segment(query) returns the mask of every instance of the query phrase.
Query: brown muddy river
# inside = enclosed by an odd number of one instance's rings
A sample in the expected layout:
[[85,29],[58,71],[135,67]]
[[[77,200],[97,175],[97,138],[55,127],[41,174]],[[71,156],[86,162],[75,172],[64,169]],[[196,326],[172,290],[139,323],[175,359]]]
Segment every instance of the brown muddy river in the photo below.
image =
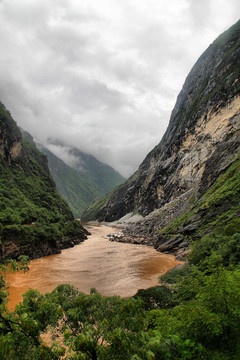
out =
[[158,277],[180,262],[176,261],[174,256],[160,253],[150,247],[109,241],[106,235],[117,231],[117,229],[101,225],[102,226],[89,226],[87,227],[91,234],[86,241],[72,248],[63,250],[61,254],[53,255],[30,261],[30,271],[25,274],[21,273],[9,274],[6,281],[10,283],[9,300],[8,307],[12,310],[22,299],[21,295],[30,288],[37,289],[43,293],[53,290],[58,284],[67,283],[74,285],[82,292],[89,293],[91,288],[95,288],[103,295],[109,296],[114,295],[118,295],[122,297],[127,297],[133,295],[141,288],[147,288],[158,284]]

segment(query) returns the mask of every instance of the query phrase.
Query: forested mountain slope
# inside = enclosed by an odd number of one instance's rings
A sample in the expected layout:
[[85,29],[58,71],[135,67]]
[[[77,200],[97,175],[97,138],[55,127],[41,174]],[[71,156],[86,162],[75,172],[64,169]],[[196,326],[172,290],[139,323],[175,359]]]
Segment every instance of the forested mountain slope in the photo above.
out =
[[15,258],[22,254],[28,255],[32,258],[34,258],[53,253],[59,252],[61,248],[67,247],[80,242],[86,237],[85,232],[80,223],[74,221],[73,215],[66,202],[58,195],[55,185],[48,168],[46,156],[41,153],[32,142],[22,138],[20,130],[3,104],[0,104],[0,180],[1,184],[0,189],[0,227],[1,235],[0,259],[11,257]]
[[89,183],[81,174],[66,164],[60,159],[51,152],[47,148],[37,145],[40,150],[47,156],[49,169],[54,180],[58,191],[68,203],[69,206],[75,218],[80,218],[83,211],[93,200],[102,195],[94,186],[95,185]]
[[62,160],[56,156],[47,148],[37,143],[37,145],[40,151],[47,155],[49,168],[56,185],[58,191],[68,203],[72,212],[73,212],[75,218],[80,218],[84,210],[88,207],[90,203],[99,198],[119,184],[123,183],[125,179],[116,171],[108,165],[101,162],[91,155],[84,153],[73,147],[65,147],[65,149],[74,160],[71,164],[68,165]]
[[107,164],[100,161],[93,156],[85,153],[74,147],[70,147],[69,152],[70,155],[74,156],[76,160],[72,166],[75,170],[79,172],[89,183],[97,189],[100,195],[103,195],[117,186],[123,183],[126,179],[117,171]]

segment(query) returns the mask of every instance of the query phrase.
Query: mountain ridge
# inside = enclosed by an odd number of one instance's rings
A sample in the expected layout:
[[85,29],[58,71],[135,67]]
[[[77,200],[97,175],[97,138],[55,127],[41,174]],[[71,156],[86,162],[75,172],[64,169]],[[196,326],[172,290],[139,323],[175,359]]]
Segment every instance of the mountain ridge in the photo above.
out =
[[80,218],[82,213],[89,203],[101,195],[97,190],[93,187],[76,171],[62,160],[57,157],[50,151],[48,149],[38,145],[38,148],[47,156],[48,160],[48,165],[52,176],[55,182],[58,191],[64,198],[68,203],[75,217],[76,218]]
[[[117,171],[107,164],[100,161],[93,156],[85,153],[74,147],[65,147],[66,154],[71,155],[71,163],[68,164],[53,153],[50,149],[38,144],[38,148],[48,157],[48,164],[58,190],[68,203],[75,217],[76,218],[80,218],[83,212],[91,202],[104,195],[113,188],[122,183],[125,179]],[[65,145],[58,145],[63,147]]]
[[[73,147],[67,147],[61,142],[53,141],[49,144],[49,148],[44,146],[37,141],[33,139],[32,135],[27,132],[23,129],[21,129],[22,136],[37,146],[40,151],[48,157],[48,165],[51,175],[55,181],[58,192],[67,202],[76,219],[80,219],[83,212],[91,202],[102,196],[116,186],[123,182],[124,178],[110,166],[100,161],[93,156],[85,153]],[[52,144],[62,147],[67,155],[70,154],[69,164],[53,153],[50,149]],[[55,148],[56,154],[58,152]]]
[[[94,216],[100,221],[114,221],[131,212],[139,213],[145,216],[156,209],[160,208],[177,197],[188,193],[188,199],[193,195],[197,198],[201,197],[227,167],[234,155],[239,152],[240,140],[239,142],[240,86],[239,80],[240,74],[240,20],[235,25],[218,37],[199,58],[187,77],[171,115],[169,125],[161,141],[146,157],[135,174],[122,185],[118,189],[103,206],[96,210]],[[88,218],[87,210],[83,215]]]

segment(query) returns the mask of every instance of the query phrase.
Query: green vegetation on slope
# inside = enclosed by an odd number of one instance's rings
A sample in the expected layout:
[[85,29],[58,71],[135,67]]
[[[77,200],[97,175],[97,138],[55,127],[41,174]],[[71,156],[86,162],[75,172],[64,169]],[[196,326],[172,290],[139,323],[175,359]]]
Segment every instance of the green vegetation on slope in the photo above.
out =
[[[25,139],[21,139],[21,135],[20,131],[11,117],[10,113],[1,104],[0,108],[1,120],[2,142],[5,147],[5,153],[0,158],[0,241],[2,245],[0,251],[0,255],[4,257],[4,243],[11,241],[16,244],[23,247],[25,252],[28,254],[33,245],[38,245],[43,242],[48,243],[53,247],[56,247],[56,241],[65,238],[79,237],[82,227],[79,223],[75,221],[71,212],[67,204],[59,195],[56,190],[54,181],[51,177],[48,169],[46,156],[41,153],[32,142]],[[9,160],[11,145],[15,140],[21,143],[21,153],[16,157]]]
[[[25,140],[23,140],[21,157],[10,165],[4,159],[0,159],[0,170],[1,174],[0,183],[0,211],[1,239],[2,243],[8,240],[31,246],[42,241],[49,241],[53,246],[56,240],[64,236],[71,236],[69,228],[71,222],[75,235],[79,234],[81,225],[73,221],[73,215],[65,202],[58,194],[56,190],[55,185],[48,171],[46,157],[40,153],[32,143]],[[30,226],[33,222],[35,226]]]
[[[81,218],[83,211],[96,199],[104,195],[113,188],[121,183],[125,180],[121,175],[110,166],[99,161],[91,155],[86,154],[75,148],[70,148],[69,155],[75,158],[74,166],[69,166],[47,149],[40,145],[38,145],[41,151],[46,155],[47,155],[49,168],[56,185],[58,191],[67,202],[75,218]],[[23,131],[23,136],[29,138],[29,134]]]
[[[231,163],[226,171],[217,179],[215,183],[204,195],[201,199],[191,206],[191,207],[185,214],[171,222],[170,225],[161,230],[161,237],[166,239],[180,233],[188,239],[192,239],[193,245],[192,251],[190,257],[192,263],[197,264],[207,259],[205,258],[214,254],[219,255],[221,260],[225,265],[232,264],[237,264],[240,257],[239,239],[240,227],[240,206],[239,202],[240,194],[240,156],[236,156],[238,157]],[[188,232],[189,226],[195,223],[189,234]]]
[[97,214],[102,207],[111,197],[114,192],[117,191],[118,187],[117,187],[111,191],[109,191],[106,195],[99,198],[92,202],[88,207],[83,213],[81,217],[82,220],[85,221],[97,220],[96,215],[97,217]]
[[4,159],[0,159],[1,179],[1,213],[0,215],[1,223],[5,225],[10,224],[27,224],[33,222],[47,223],[56,222],[60,220],[72,220],[72,215],[64,200],[59,197],[56,191],[53,180],[50,176],[47,166],[47,161],[45,156],[40,153],[32,143],[23,139],[22,148],[22,153],[20,157],[9,166]]
[[93,156],[85,153],[75,148],[71,148],[68,153],[75,157],[75,163],[72,167],[81,174],[90,185],[98,191],[98,196],[104,195],[115,187],[123,183],[126,179],[110,166],[98,160]]
[[55,156],[55,155],[45,148],[41,148],[42,152],[47,155],[49,167],[54,180],[58,191],[64,198],[68,203],[70,208],[73,213],[75,218],[80,218],[84,210],[96,197],[100,196],[99,191],[92,185],[78,172],[67,165],[60,159]]

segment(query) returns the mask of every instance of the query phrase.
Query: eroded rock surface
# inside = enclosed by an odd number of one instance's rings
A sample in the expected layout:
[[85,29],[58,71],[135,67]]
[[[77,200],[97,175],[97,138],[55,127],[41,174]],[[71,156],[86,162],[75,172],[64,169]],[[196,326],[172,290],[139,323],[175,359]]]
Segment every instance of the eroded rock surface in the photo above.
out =
[[119,188],[97,214],[97,218],[101,221],[113,221],[131,212],[139,213],[145,216],[154,210],[163,206],[193,188],[198,197],[210,187],[229,162],[239,151],[240,142],[239,138],[240,128],[240,82],[239,78],[240,72],[240,21],[218,38],[201,56],[189,74],[179,95],[171,116],[168,128],[159,145],[151,151],[133,176]]
[[[240,143],[240,20],[235,25],[216,39],[202,55],[191,70],[179,95],[175,106],[172,112],[168,128],[160,143],[150,152],[134,175],[118,189],[97,213],[96,218],[101,221],[114,221],[131,212],[143,215],[145,220],[128,226],[124,237],[121,241],[135,241],[152,245],[162,251],[171,251],[177,253],[181,249],[182,254],[189,248],[184,235],[180,233],[166,241],[159,236],[159,231],[177,216],[185,211],[190,206],[191,198],[197,200],[209,189],[239,153]],[[191,232],[190,227],[182,232]],[[199,219],[192,222],[197,226]]]

